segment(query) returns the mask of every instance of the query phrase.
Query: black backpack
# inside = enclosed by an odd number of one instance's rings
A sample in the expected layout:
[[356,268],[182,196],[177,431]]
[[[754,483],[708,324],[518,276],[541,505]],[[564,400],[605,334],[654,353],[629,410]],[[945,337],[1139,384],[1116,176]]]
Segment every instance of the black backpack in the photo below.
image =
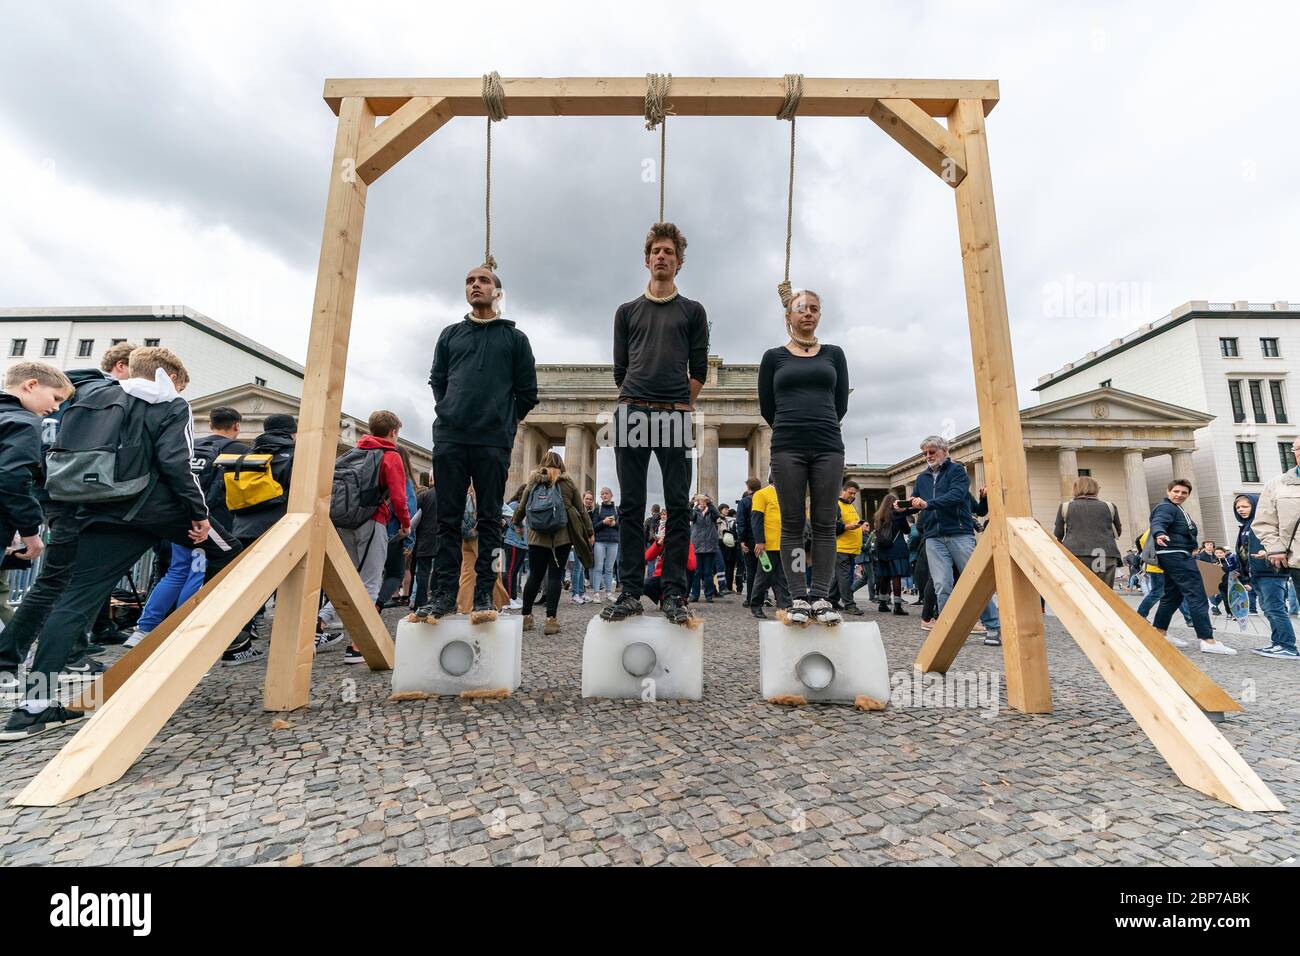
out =
[[568,521],[567,510],[557,481],[550,484],[535,484],[527,499],[525,516],[529,529],[540,534],[554,534],[566,528]]
[[331,497],[330,518],[336,528],[358,529],[373,517],[380,504],[387,499],[387,491],[380,481],[383,459],[387,450],[382,448],[354,448],[338,458],[335,464]]
[[74,402],[62,415],[55,440],[46,460],[46,490],[52,500],[79,503],[118,501],[135,498],[139,507],[156,481],[153,441],[145,426],[146,402],[136,399],[119,387],[96,387],[78,393]]

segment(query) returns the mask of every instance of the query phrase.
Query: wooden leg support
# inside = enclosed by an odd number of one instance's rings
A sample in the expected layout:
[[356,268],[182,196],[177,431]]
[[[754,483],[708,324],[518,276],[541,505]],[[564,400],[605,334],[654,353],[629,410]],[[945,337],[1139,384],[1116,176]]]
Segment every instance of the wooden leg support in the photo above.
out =
[[252,546],[240,562],[136,670],[13,801],[20,806],[53,806],[118,779],[128,769],[224,651],[233,638],[306,551],[310,538],[306,515],[288,515]]
[[1115,610],[1101,597],[1086,570],[1068,560],[1043,528],[1032,518],[1011,518],[1007,520],[1011,556],[1047,600],[1076,641],[1184,784],[1246,811],[1286,809],[1193,702]]

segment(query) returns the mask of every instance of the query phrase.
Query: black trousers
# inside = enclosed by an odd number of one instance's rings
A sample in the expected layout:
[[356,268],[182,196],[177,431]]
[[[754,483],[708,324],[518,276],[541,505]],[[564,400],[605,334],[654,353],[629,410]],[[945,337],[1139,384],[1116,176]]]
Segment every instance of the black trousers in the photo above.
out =
[[665,506],[668,511],[662,574],[664,597],[686,597],[688,577],[686,568],[689,550],[689,497],[692,472],[691,460],[686,453],[694,445],[690,412],[656,410],[621,403],[616,411],[613,424],[616,467],[620,489],[619,518],[619,578],[622,592],[640,598],[644,586],[645,566],[643,535],[645,517],[647,476],[652,453],[657,460],[662,474]]
[[43,555],[43,562],[39,576],[27,591],[10,621],[0,633],[0,673],[16,673],[31,646],[41,631],[53,607],[71,579],[77,552],[80,524],[68,514],[52,514],[48,516],[50,538]]
[[529,546],[529,573],[524,586],[522,601],[522,614],[532,614],[534,603],[545,579],[546,588],[544,598],[547,617],[557,617],[565,566],[567,562],[571,545],[563,544],[553,548],[535,545]]
[[506,549],[508,554],[505,578],[505,585],[511,600],[522,597],[519,588],[519,579],[525,565],[528,552],[527,548],[521,548],[517,546],[507,544]]
[[[187,536],[188,527],[118,526],[99,524],[81,531],[71,572],[71,579],[44,623],[32,668],[27,677],[27,700],[53,700],[57,689],[57,676],[68,661],[77,636],[83,634],[117,582],[159,538],[193,548]],[[211,536],[200,546],[206,561],[206,576],[213,576],[228,564],[242,548],[238,540],[224,528],[213,525]]]
[[416,608],[421,607],[428,603],[429,588],[434,558],[430,556],[415,556],[413,563],[412,596],[411,605]]
[[[772,567],[772,571],[764,571],[761,564],[757,565],[755,586],[751,595],[751,606],[760,608],[770,586],[773,591],[777,608],[790,608],[791,601],[781,552],[766,551]],[[804,579],[804,571],[799,571],[800,580]]]
[[1202,640],[1214,640],[1213,626],[1210,621],[1208,600],[1205,593],[1204,584],[1195,560],[1189,554],[1180,552],[1157,553],[1158,564],[1164,573],[1165,586],[1153,620],[1156,629],[1163,631],[1167,629],[1173,614],[1185,601],[1196,635]]
[[747,606],[751,604],[754,593],[758,565],[756,556],[753,551],[753,545],[749,544],[749,552],[743,554],[744,566],[745,602]]
[[[922,539],[913,568],[913,581],[922,605],[921,615],[923,620],[933,621],[937,613],[937,595],[934,589],[930,573],[929,563],[926,557],[926,546]],[[881,600],[886,596],[881,592]]]
[[857,555],[853,553],[835,553],[835,584],[838,591],[838,599],[843,607],[856,606],[854,595],[854,573]]
[[389,541],[381,586],[376,603],[381,607],[387,605],[393,596],[398,592],[405,574],[406,567],[405,538],[398,534]]
[[458,591],[461,562],[461,521],[471,480],[476,492],[478,552],[475,564],[476,590],[492,588],[496,577],[494,561],[502,546],[503,528],[501,523],[504,488],[509,468],[510,449],[443,442],[434,446],[433,466],[437,496],[437,534],[431,590],[434,599],[441,595],[454,598]]
[[[735,588],[737,569],[737,557],[738,547],[734,546],[729,548],[720,544],[719,549],[723,562],[723,570],[724,592],[731,593]],[[740,572],[743,578],[743,567]]]
[[[810,499],[812,538],[811,555],[802,555],[802,545],[783,547],[781,554],[786,565],[784,572],[794,598],[815,600],[827,597],[835,569],[835,522],[839,512],[839,495],[843,479],[844,453],[791,450],[772,451],[771,469],[781,514],[781,542],[802,542],[804,529],[805,500]],[[812,571],[811,590],[805,572],[810,564]]]

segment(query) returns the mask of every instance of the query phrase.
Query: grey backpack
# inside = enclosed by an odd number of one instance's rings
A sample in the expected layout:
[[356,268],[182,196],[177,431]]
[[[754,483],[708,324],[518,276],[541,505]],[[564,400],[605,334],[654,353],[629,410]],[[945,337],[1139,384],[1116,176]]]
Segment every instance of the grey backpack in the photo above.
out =
[[567,527],[567,510],[557,481],[547,485],[537,483],[528,497],[525,516],[529,529],[534,532],[544,534],[554,534]]
[[101,383],[93,383],[98,387],[80,389],[71,405],[62,416],[54,443],[47,455],[45,488],[52,500],[83,503],[115,501],[136,498],[140,504],[157,480],[153,459],[152,441],[145,428],[143,411],[147,404],[117,387],[99,387]]

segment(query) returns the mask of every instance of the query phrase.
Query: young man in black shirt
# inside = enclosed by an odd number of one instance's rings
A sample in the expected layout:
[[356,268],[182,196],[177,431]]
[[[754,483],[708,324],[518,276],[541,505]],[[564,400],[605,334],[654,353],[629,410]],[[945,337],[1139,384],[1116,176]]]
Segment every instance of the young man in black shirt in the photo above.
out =
[[436,404],[433,432],[433,469],[436,488],[437,541],[432,573],[430,603],[414,612],[421,618],[441,617],[455,612],[461,562],[461,525],[463,509],[471,480],[476,492],[478,548],[471,621],[495,620],[492,598],[496,574],[494,563],[502,547],[503,529],[501,519],[505,486],[517,425],[538,403],[535,361],[528,338],[512,321],[498,317],[497,304],[502,289],[499,277],[485,265],[469,270],[464,291],[471,310],[461,322],[445,327],[438,338],[430,378]]
[[689,449],[693,447],[691,412],[706,378],[709,330],[704,306],[679,294],[674,280],[683,263],[686,240],[674,223],[655,223],[645,241],[645,262],[651,278],[645,294],[618,307],[614,321],[614,377],[621,395],[611,428],[621,497],[619,512],[619,561],[621,592],[618,599],[601,612],[602,619],[617,622],[641,613],[645,565],[641,536],[645,514],[647,472],[652,451],[661,469],[668,516],[662,574],[664,615],[673,623],[684,624],[690,617],[686,602],[691,468]]

